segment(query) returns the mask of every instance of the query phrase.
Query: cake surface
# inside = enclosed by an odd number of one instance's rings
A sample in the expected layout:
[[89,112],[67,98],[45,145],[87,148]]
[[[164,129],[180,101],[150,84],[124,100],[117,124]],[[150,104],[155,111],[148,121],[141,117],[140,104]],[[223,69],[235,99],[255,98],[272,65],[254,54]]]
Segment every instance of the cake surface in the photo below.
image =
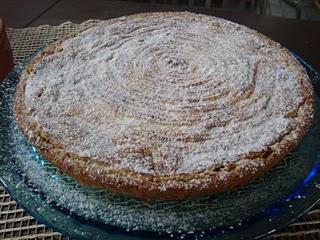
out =
[[55,164],[59,168],[85,184],[106,188],[135,196],[142,199],[183,199],[237,188],[245,185],[270,169],[299,144],[311,124],[313,113],[312,88],[305,70],[289,52],[279,44],[251,29],[219,18],[185,12],[181,13],[145,13],[104,21],[77,34],[53,43],[35,57],[21,76],[16,95],[16,120],[25,135],[44,157]]

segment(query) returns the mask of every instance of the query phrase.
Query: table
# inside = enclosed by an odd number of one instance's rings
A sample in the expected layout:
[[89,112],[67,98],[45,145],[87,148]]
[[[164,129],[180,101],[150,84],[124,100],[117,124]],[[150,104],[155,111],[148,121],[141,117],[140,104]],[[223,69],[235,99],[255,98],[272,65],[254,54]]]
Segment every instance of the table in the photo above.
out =
[[[0,6],[0,14],[5,20],[8,26],[12,28],[19,28],[39,26],[45,24],[56,25],[68,21],[79,23],[89,19],[106,19],[140,12],[161,11],[189,11],[222,17],[247,26],[253,28],[279,42],[311,63],[318,69],[320,69],[320,22],[294,20],[255,15],[256,14],[237,11],[228,11],[206,8],[191,6],[179,6],[129,2],[119,1],[93,0],[89,2],[84,0],[29,0],[27,3],[10,0],[2,0]],[[274,239],[320,239],[320,206],[318,206],[298,222],[291,225],[280,233],[271,237]],[[11,198],[4,190],[0,189],[0,238],[7,236],[12,237],[15,235],[2,235],[10,224],[7,218],[11,211],[15,213],[14,218],[17,216],[27,220],[33,224],[37,224],[34,220],[17,207],[10,208],[10,206],[16,206],[16,204],[6,200]],[[53,233],[42,225],[37,225],[35,232],[27,237],[11,239],[67,239],[54,232]],[[6,205],[1,205],[1,200],[6,201]],[[12,37],[15,31],[11,29],[11,36]]]

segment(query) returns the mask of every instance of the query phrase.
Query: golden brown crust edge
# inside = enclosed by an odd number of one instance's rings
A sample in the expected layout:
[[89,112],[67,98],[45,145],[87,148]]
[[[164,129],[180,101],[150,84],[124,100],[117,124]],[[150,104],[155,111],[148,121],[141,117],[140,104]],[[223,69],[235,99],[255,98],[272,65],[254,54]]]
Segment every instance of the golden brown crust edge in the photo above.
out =
[[[41,136],[41,131],[35,132],[40,137],[40,141],[28,134],[28,130],[30,126],[28,119],[28,113],[24,101],[24,92],[28,77],[32,70],[35,63],[46,56],[58,51],[61,43],[66,39],[78,35],[74,34],[48,46],[43,52],[39,53],[29,65],[23,73],[17,88],[16,99],[16,119],[18,124],[22,131],[45,158],[56,165],[60,169],[78,180],[82,183],[88,185],[103,188],[107,188],[114,191],[128,194],[144,200],[158,199],[169,200],[180,200],[238,188],[246,185],[253,180],[262,175],[274,166],[288,153],[292,150],[295,149],[306,133],[311,124],[313,116],[313,98],[312,87],[303,68],[291,55],[288,50],[282,48],[276,43],[263,35],[259,35],[264,38],[272,45],[277,47],[287,60],[288,66],[292,67],[299,77],[305,93],[305,103],[301,105],[297,114],[297,118],[299,121],[299,127],[293,130],[287,135],[270,147],[272,153],[264,155],[267,157],[252,159],[242,159],[219,170],[213,169],[191,174],[182,174],[170,176],[156,176],[135,173],[128,170],[111,169],[102,165],[92,160],[88,167],[88,161],[75,156],[71,156],[55,143],[48,141],[47,137]],[[171,181],[179,182],[182,187],[168,187],[164,190],[160,186]],[[186,187],[188,181],[194,180],[205,183],[203,186],[196,184]],[[226,177],[220,179],[221,170]],[[127,178],[130,178],[130,182],[126,181]],[[115,19],[108,21],[118,21]]]

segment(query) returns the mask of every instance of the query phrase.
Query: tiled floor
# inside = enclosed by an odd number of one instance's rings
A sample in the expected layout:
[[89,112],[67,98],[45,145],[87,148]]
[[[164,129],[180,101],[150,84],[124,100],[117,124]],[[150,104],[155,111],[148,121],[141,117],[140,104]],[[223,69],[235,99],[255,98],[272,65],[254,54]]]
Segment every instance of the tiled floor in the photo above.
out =
[[[267,15],[283,17],[290,18],[296,18],[296,11],[295,7],[291,6],[284,1],[285,0],[268,0]],[[314,0],[301,0],[302,4],[301,9],[301,19],[306,20],[313,20],[320,21],[320,9],[316,7],[313,1]]]

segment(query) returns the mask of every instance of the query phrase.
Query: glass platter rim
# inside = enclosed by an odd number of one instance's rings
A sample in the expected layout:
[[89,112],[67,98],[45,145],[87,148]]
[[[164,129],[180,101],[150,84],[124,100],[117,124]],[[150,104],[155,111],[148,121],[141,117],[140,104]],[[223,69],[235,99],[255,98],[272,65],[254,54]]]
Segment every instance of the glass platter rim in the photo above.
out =
[[[71,232],[67,230],[65,231],[63,227],[53,223],[44,216],[40,214],[36,209],[30,208],[30,203],[21,202],[19,199],[19,192],[13,191],[7,184],[5,179],[4,181],[2,174],[0,174],[0,182],[9,193],[12,198],[29,213],[42,223],[59,232],[74,239],[88,239],[78,234]],[[320,198],[312,202],[314,203],[308,205],[306,208],[290,220],[280,226],[274,226],[271,231],[265,232],[259,235],[255,236],[255,238],[262,238],[282,229],[299,218],[306,213],[318,203],[320,202]],[[43,47],[29,56],[25,58],[22,62],[16,65],[10,72],[7,77],[3,81],[3,83],[6,82],[9,77],[10,76],[15,74],[19,67],[24,68],[33,58],[37,53],[43,49]],[[308,63],[300,57],[293,53],[296,59],[306,68],[314,73],[319,77],[319,73],[316,68]],[[126,229],[121,229],[121,232],[116,232],[115,235],[119,234],[120,236],[125,237],[130,237],[130,239],[146,239],[145,236],[137,235],[133,234],[127,235]],[[77,225],[81,224],[82,227],[84,219],[80,219],[76,216],[74,220]],[[315,176],[320,175],[318,172],[319,166],[316,169]],[[216,236],[209,236],[208,240],[209,239],[216,238]],[[112,228],[117,229],[120,227],[114,226],[109,226]],[[107,231],[107,235],[109,234],[108,229],[103,231]],[[71,217],[64,214],[66,218]],[[16,75],[21,76],[21,72]],[[0,158],[0,165],[2,164]],[[33,196],[38,198],[40,196]],[[36,195],[34,192],[32,195]],[[59,211],[57,208],[55,211]]]

